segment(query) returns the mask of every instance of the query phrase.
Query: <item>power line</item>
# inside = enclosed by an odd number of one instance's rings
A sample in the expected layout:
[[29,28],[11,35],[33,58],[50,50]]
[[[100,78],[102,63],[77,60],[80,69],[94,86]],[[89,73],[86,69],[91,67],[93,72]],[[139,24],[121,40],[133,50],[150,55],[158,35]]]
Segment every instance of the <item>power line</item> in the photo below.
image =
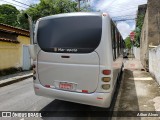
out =
[[12,5],[14,5],[22,8],[26,8],[26,7],[15,4],[4,0],[0,0],[3,1]]
[[[118,0],[115,0],[113,1],[108,5],[107,6],[107,7],[110,6],[116,1]],[[105,9],[107,10],[109,8]]]
[[111,13],[124,11],[131,10],[132,10],[137,7],[132,7],[134,8],[124,9],[120,10],[122,9],[118,9],[118,11],[113,11],[115,10],[109,11],[107,12]]
[[133,17],[131,16],[137,15],[135,14],[131,15],[125,15],[113,17],[111,18],[119,18],[129,16]]
[[132,20],[136,20],[136,18],[134,19],[126,19],[114,20],[112,20],[116,22],[121,21],[125,21]]
[[26,6],[30,7],[30,5],[20,2],[16,0],[11,0],[13,1]]

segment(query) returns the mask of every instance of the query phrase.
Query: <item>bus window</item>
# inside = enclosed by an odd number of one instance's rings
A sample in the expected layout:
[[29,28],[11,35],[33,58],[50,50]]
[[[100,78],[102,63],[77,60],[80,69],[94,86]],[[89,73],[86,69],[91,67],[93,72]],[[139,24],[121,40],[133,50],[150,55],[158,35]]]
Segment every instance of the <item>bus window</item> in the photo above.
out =
[[72,52],[81,53],[88,53],[92,52],[97,48],[99,44],[101,39],[102,29],[102,18],[99,16],[77,16],[75,17],[67,17],[51,19],[43,20],[40,21],[38,26],[37,39],[39,45],[42,50],[46,52],[54,52],[67,53],[71,53],[71,51],[68,51],[68,49],[73,50]]

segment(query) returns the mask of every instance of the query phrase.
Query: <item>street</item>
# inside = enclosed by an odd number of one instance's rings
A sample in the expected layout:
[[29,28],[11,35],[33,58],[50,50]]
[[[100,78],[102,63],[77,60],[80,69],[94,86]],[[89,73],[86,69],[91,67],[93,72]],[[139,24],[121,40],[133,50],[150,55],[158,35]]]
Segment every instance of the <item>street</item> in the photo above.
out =
[[[34,94],[32,78],[30,78],[23,81],[6,86],[1,88],[0,91],[0,103],[1,103],[0,107],[0,111],[42,111],[40,112],[47,111],[54,111],[58,112],[63,111],[85,111],[86,115],[84,115],[86,116],[82,115],[83,119],[89,120],[92,119],[98,119],[100,118],[98,117],[93,117],[89,115],[87,115],[88,114],[87,111],[113,111],[115,100],[117,99],[113,99],[111,107],[106,109],[94,107],[91,106],[74,103],[64,101],[56,100],[50,98],[40,97],[42,96],[37,96]],[[64,119],[66,120],[66,117],[62,115],[62,117],[58,116],[58,117],[37,118],[36,119],[41,120],[42,119],[48,120],[49,119],[58,119],[62,120]],[[81,112],[80,114],[79,112],[80,116],[75,117],[73,114],[74,117],[67,117],[67,119],[81,119]],[[15,118],[3,118],[3,120],[7,119],[13,119],[15,120]],[[101,117],[100,119],[104,119],[106,120],[106,117]],[[112,119],[109,117],[107,117],[107,119]],[[116,93],[114,97],[116,96],[117,92]],[[31,119],[31,118],[29,118],[27,119]],[[33,119],[35,119],[35,118],[32,118]]]
[[[150,117],[136,117],[135,113],[140,112],[144,112],[148,113],[147,111],[154,113],[160,109],[159,106],[160,96],[159,98],[160,93],[160,89],[157,85],[155,81],[150,75],[147,71],[141,71],[142,66],[139,60],[135,59],[124,59],[124,68],[119,80],[118,80],[115,94],[114,94],[110,108],[100,108],[87,105],[58,100],[56,100],[49,98],[38,96],[34,94],[32,78],[27,79],[23,81],[12,84],[7,86],[1,87],[0,92],[0,111],[18,111],[39,112],[43,114],[43,112],[49,114],[49,118],[44,116],[37,118],[32,117],[28,118],[0,118],[0,120],[21,120],[32,119],[43,120],[41,119],[48,120],[54,119],[56,120],[71,119],[75,120],[80,119],[91,120],[99,120],[97,119],[106,120],[117,120],[121,119],[123,120],[127,119],[127,113],[131,113],[130,117],[134,120],[150,120]],[[158,120],[158,117],[152,117],[153,120]],[[118,116],[116,115],[117,113],[112,111],[120,111]],[[124,116],[120,118],[122,112]],[[134,112],[128,112],[132,110]]]

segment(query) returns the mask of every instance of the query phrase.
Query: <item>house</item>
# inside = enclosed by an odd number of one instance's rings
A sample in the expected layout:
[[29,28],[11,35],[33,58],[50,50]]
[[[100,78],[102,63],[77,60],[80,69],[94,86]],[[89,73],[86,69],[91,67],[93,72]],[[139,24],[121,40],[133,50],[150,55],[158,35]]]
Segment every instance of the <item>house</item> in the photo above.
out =
[[22,29],[18,28],[8,25],[0,23],[0,71],[3,71],[8,70],[14,68],[16,69],[29,70],[31,66],[31,60],[29,55],[28,46],[26,46],[30,44],[29,31],[27,30]]
[[[141,32],[140,43],[140,55],[141,55],[140,57],[142,65],[143,63],[144,68],[149,69],[149,50],[154,47],[158,46],[160,43],[160,3],[159,5],[160,0],[148,0],[147,7],[143,6],[139,6],[138,13],[142,13],[142,11],[144,15],[145,13],[145,16]],[[147,12],[144,12],[145,11]]]

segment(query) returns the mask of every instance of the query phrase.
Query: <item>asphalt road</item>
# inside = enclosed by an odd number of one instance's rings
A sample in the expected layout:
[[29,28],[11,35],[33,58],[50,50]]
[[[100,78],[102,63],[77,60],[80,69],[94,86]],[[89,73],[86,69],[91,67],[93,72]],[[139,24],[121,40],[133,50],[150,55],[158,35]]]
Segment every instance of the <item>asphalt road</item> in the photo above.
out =
[[[111,117],[104,117],[105,115],[102,117],[95,117],[88,115],[87,111],[113,111],[114,106],[116,99],[117,91],[113,99],[112,104],[110,108],[104,109],[96,107],[74,103],[64,101],[56,100],[50,98],[40,97],[42,96],[37,96],[34,94],[32,78],[30,78],[23,81],[16,83],[0,88],[0,111],[42,111],[40,112],[47,111],[57,111],[57,113],[61,111],[86,111],[85,114],[87,114],[84,118],[83,114],[82,117],[78,116],[79,117],[74,116],[66,117],[62,115],[61,117],[51,117],[33,118],[0,118],[0,119],[5,120],[11,119],[16,120],[14,119],[21,120],[31,119],[36,120],[34,119],[40,120],[44,119],[45,120],[54,120],[52,119],[59,120],[64,120],[62,119],[69,120],[78,120],[83,118],[85,120],[93,120],[99,119],[103,120],[111,119]],[[105,114],[105,112],[102,113]]]

